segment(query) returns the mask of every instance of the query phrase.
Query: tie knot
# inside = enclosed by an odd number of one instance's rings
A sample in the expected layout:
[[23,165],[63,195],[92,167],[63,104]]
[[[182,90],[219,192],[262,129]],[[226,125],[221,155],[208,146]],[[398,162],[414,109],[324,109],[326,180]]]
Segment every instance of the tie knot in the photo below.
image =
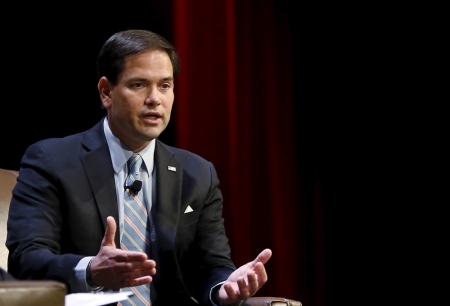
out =
[[128,165],[129,173],[133,175],[137,175],[141,166],[142,162],[142,158],[141,158],[140,154],[133,154],[129,159],[127,163]]

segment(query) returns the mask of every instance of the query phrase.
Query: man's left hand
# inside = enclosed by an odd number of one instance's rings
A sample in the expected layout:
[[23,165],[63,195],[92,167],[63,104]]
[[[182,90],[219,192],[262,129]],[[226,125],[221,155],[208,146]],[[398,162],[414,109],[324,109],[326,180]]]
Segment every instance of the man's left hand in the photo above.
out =
[[227,280],[221,287],[218,294],[218,298],[223,305],[233,304],[246,299],[254,295],[267,281],[268,277],[264,266],[272,255],[272,251],[269,249],[265,249],[257,256],[255,260],[248,263],[240,267],[231,274]]

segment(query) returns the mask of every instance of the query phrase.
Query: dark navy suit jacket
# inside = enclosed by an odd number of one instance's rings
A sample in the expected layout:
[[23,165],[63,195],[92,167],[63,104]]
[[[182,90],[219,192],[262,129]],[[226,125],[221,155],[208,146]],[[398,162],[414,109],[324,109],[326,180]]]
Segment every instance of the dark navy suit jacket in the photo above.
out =
[[[18,279],[52,279],[66,283],[70,294],[74,290],[69,283],[69,276],[82,257],[97,255],[105,232],[107,216],[113,216],[118,222],[118,208],[113,167],[101,120],[93,128],[81,133],[61,138],[56,138],[40,141],[28,147],[22,159],[17,184],[14,189],[9,212],[7,243],[9,249],[8,272]],[[202,304],[208,304],[210,288],[225,279],[236,269],[230,258],[230,250],[224,227],[222,213],[222,196],[217,175],[213,165],[196,154],[165,145],[157,139],[155,148],[156,200],[151,211],[156,231],[156,245],[152,245],[152,257],[157,263],[157,273],[153,282],[156,293],[152,291],[152,298],[158,297],[155,305],[183,304],[188,292]],[[120,246],[118,229],[115,238],[116,246]],[[188,205],[194,210],[189,213],[184,213]],[[169,171],[168,166],[175,167],[176,171]]]

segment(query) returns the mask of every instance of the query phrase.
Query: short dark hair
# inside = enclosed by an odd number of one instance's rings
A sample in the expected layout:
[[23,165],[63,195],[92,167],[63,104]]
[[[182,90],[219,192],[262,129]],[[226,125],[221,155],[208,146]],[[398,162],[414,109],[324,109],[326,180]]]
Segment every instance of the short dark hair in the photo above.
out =
[[160,35],[151,31],[147,30],[132,29],[115,33],[105,42],[100,51],[97,60],[97,69],[98,79],[104,76],[114,85],[116,85],[119,74],[124,70],[125,60],[128,56],[142,53],[154,49],[164,50],[168,55],[171,61],[173,68],[173,74],[174,78],[179,74],[180,68],[180,60],[175,48],[167,39]]

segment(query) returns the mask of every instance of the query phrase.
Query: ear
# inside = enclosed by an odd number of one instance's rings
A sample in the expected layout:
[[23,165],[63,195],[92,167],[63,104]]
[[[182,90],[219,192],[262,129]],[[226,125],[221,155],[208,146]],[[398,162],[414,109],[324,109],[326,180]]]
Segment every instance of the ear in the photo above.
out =
[[103,107],[106,109],[109,109],[111,105],[111,95],[113,87],[109,81],[106,77],[102,77],[99,81],[98,84],[98,88]]

